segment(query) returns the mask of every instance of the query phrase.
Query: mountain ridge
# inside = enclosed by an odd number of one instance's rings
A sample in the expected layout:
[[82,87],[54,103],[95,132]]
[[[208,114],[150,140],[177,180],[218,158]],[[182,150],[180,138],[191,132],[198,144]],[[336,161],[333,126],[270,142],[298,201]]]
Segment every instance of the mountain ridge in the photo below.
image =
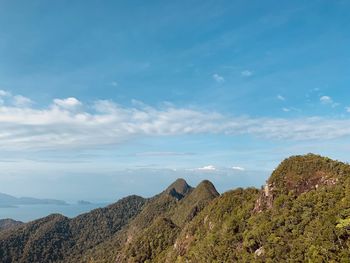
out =
[[[127,197],[106,208],[97,209],[72,219],[66,218],[60,215],[54,215],[11,229],[0,232],[0,260],[5,263],[50,262],[80,263],[116,262],[120,263],[145,262],[169,263],[184,262],[335,262],[348,262],[350,255],[350,165],[314,154],[292,156],[284,160],[273,172],[261,189],[251,188],[239,188],[228,191],[220,195],[210,181],[204,180],[195,187],[188,185],[186,181],[180,178],[159,194],[147,199],[136,196]],[[125,215],[131,208],[135,208],[131,214]]]
[[8,218],[4,219],[0,219],[0,231],[15,227],[23,224],[23,222],[15,220]]

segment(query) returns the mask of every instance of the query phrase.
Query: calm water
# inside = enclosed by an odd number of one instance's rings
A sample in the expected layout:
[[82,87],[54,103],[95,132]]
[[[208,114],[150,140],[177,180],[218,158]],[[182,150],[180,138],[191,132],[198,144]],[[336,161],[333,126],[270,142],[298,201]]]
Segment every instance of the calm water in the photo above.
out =
[[85,205],[77,204],[70,204],[68,205],[23,205],[15,207],[5,208],[0,208],[0,219],[5,218],[10,218],[21,221],[26,222],[40,218],[48,215],[54,213],[59,213],[64,215],[68,217],[73,217],[99,207],[103,207],[108,204],[89,204]]

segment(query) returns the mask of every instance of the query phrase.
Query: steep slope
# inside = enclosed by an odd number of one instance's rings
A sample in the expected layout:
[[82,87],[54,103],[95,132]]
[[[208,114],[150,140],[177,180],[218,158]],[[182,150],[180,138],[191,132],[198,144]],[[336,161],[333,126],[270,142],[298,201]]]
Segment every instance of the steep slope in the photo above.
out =
[[255,201],[258,196],[258,189],[238,189],[231,191],[225,193],[213,201],[188,224],[183,229],[176,241],[173,247],[168,250],[165,262],[186,262],[187,259],[190,262],[237,262],[238,256],[241,252],[243,237],[243,233],[247,225],[247,221],[250,217]]
[[180,200],[187,195],[193,190],[193,188],[187,184],[187,183],[183,178],[179,178],[168,187],[165,191],[168,194],[174,197],[179,200]]
[[164,191],[158,195],[152,198],[145,206],[141,213],[131,222],[130,227],[128,239],[131,240],[134,232],[138,232],[148,226],[153,220],[159,216],[168,212],[178,204],[178,202],[190,194],[193,190],[193,188],[187,184],[187,182],[183,179],[178,179],[173,183]]
[[[93,262],[113,262],[116,258],[116,262],[134,262],[155,261],[162,262],[166,249],[173,245],[176,238],[185,224],[193,219],[208,203],[219,195],[212,183],[208,181],[204,181],[195,188],[190,187],[183,179],[178,179],[163,192],[150,200],[143,210],[130,224],[127,230],[123,233],[119,233],[114,240],[109,241],[95,249],[86,257]],[[116,248],[111,252],[112,247]],[[159,252],[164,250],[164,254]]]
[[59,215],[54,215],[0,233],[0,261],[5,263],[20,262],[73,262],[96,263],[103,262],[120,263],[153,262],[157,263],[190,262],[349,262],[350,254],[350,165],[312,154],[302,156],[293,156],[283,161],[276,169],[267,181],[266,186],[259,190],[253,188],[232,190],[220,196],[213,185],[208,181],[203,181],[195,188],[191,187],[182,179],[177,180],[161,193],[147,200],[140,197],[129,197],[104,210],[96,210],[73,219],[69,219]]
[[125,225],[136,215],[140,212],[146,200],[141,197],[135,196],[129,196],[108,207],[95,210],[72,219],[59,215],[51,215],[47,217],[27,223],[12,230],[2,231],[0,234],[0,262],[18,262],[22,263],[31,262],[76,262],[75,258],[80,256],[86,250],[97,245],[117,232]]
[[255,210],[259,211],[265,208],[270,208],[275,198],[283,194],[287,194],[297,196],[305,192],[324,186],[329,186],[334,185],[339,181],[343,179],[345,175],[350,175],[350,166],[346,164],[313,154],[308,154],[301,156],[293,156],[284,160],[275,170],[267,182],[256,205]]
[[169,212],[168,217],[177,225],[181,227],[186,223],[192,220],[210,201],[219,196],[219,194],[212,183],[210,181],[206,180],[200,183],[190,194],[180,201],[176,207]]
[[160,216],[148,227],[130,243],[126,247],[124,257],[126,258],[120,257],[118,258],[117,262],[144,262],[148,260],[158,261],[162,256],[162,255],[166,249],[174,244],[175,240],[181,229],[168,218]]
[[0,256],[1,262],[17,262],[21,263],[28,262],[51,262],[63,259],[65,253],[71,245],[70,241],[72,237],[69,230],[69,219],[61,215],[54,214],[45,218],[37,220],[19,227],[12,231],[8,230],[0,233]]
[[[202,182],[195,188],[187,192],[188,194],[181,199],[172,207],[164,213],[160,214],[143,229],[139,231],[137,236],[126,244],[123,251],[117,258],[117,262],[142,262],[147,261],[164,262],[165,251],[174,244],[176,238],[185,224],[189,222],[211,201],[219,195],[212,183],[206,180]],[[170,187],[166,192],[172,188]]]
[[192,192],[193,188],[187,184],[187,182],[183,179],[178,179],[170,185],[166,190],[148,200],[141,212],[135,217],[125,229],[113,237],[107,240],[102,244],[93,248],[84,255],[83,260],[87,260],[90,262],[114,262],[117,257],[120,262],[126,260],[128,247],[132,243],[159,217],[166,214],[177,205],[180,200],[184,198]]
[[276,169],[267,182],[268,189],[264,188],[260,191],[253,189],[238,189],[226,193],[212,202],[184,228],[175,242],[175,246],[167,252],[166,262],[349,262],[350,254],[350,166],[346,164],[316,155],[311,154],[303,156],[295,156],[287,159]]

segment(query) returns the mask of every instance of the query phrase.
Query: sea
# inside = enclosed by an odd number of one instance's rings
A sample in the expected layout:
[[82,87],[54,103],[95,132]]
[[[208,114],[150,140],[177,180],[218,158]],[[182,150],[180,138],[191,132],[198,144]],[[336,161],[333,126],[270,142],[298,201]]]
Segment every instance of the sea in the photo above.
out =
[[71,218],[76,216],[90,211],[96,208],[104,207],[108,205],[107,203],[102,203],[98,204],[78,204],[56,205],[19,205],[11,207],[0,207],[0,219],[10,218],[18,221],[27,222],[47,216],[54,213],[58,213]]

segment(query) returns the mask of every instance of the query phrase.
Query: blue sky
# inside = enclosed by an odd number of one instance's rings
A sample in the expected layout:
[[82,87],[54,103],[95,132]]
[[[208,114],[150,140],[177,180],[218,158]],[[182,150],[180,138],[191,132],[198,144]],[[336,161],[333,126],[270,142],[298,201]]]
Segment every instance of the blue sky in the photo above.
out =
[[194,185],[204,178],[213,181],[221,192],[239,186],[262,185],[276,165],[288,155],[314,152],[349,162],[350,108],[349,93],[350,73],[350,36],[349,1],[149,1],[0,1],[0,170],[0,191],[16,195],[59,198],[69,200],[86,199],[94,201],[111,201],[128,194],[137,193],[148,196],[161,190],[178,177],[184,177]]

